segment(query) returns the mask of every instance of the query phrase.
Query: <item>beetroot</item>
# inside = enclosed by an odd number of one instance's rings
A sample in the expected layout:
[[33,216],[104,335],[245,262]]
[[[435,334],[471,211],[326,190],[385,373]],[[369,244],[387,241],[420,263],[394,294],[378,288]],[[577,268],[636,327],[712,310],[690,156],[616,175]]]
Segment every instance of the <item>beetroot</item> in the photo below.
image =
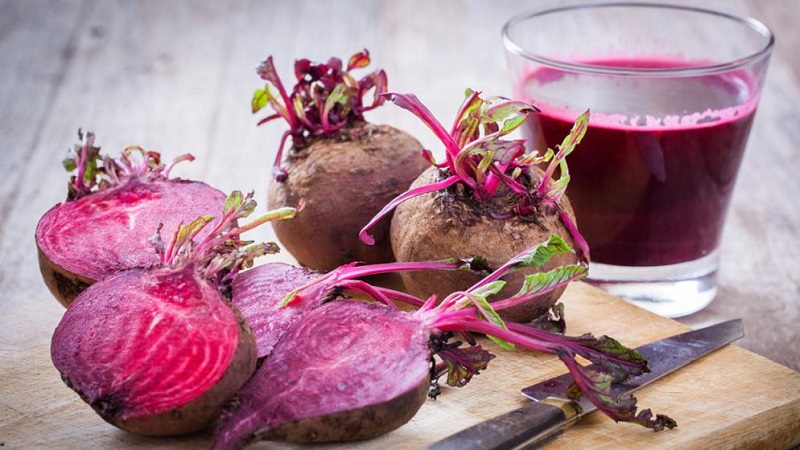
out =
[[83,142],[65,162],[67,170],[77,170],[77,174],[71,177],[67,200],[49,210],[39,221],[35,234],[38,249],[40,269],[45,282],[55,298],[66,307],[87,286],[110,275],[126,269],[151,266],[159,261],[149,242],[149,237],[161,222],[166,233],[173,233],[180,223],[220,211],[226,196],[222,192],[201,182],[169,178],[170,171],[176,162],[193,159],[192,155],[184,155],[167,167],[160,163],[160,154],[135,147],[125,148],[118,160],[100,156],[99,147],[94,147],[94,135],[90,133],[79,134]]
[[[371,124],[365,121],[364,113],[381,105],[387,82],[385,71],[377,70],[356,81],[350,71],[365,67],[370,63],[369,53],[365,50],[352,56],[345,67],[339,58],[331,58],[327,63],[313,63],[305,58],[295,61],[296,84],[288,94],[276,72],[271,56],[258,67],[258,73],[266,82],[265,88],[256,91],[252,103],[253,111],[258,112],[268,105],[276,112],[261,121],[259,125],[277,118],[283,118],[289,126],[282,139],[276,156],[273,181],[268,191],[268,208],[295,204],[302,198],[306,203],[305,212],[290,224],[276,223],[274,228],[281,245],[290,252],[301,265],[319,271],[328,271],[350,262],[359,261],[373,264],[394,260],[389,240],[389,220],[379,224],[375,230],[377,245],[368,247],[358,239],[358,231],[390,200],[404,191],[426,167],[425,161],[418,157],[422,149],[418,141],[406,133],[389,126]],[[292,145],[283,161],[284,147],[290,136]],[[372,91],[372,102],[367,104],[366,97]]]
[[[361,232],[363,242],[372,243],[368,230],[396,207],[391,225],[391,242],[397,261],[428,260],[477,254],[484,255],[491,267],[497,267],[535,242],[539,242],[554,234],[563,237],[578,253],[560,256],[539,270],[548,270],[560,265],[589,260],[589,252],[584,240],[578,231],[570,204],[564,193],[569,179],[565,158],[582,139],[589,117],[584,114],[556,152],[550,150],[543,155],[525,153],[524,140],[506,140],[502,138],[518,128],[535,109],[530,105],[497,97],[482,99],[477,92],[468,91],[449,134],[414,95],[389,94],[389,99],[420,117],[444,144],[446,160],[438,165],[428,151],[426,155],[433,165],[416,180],[410,189],[385,206]],[[477,281],[478,277],[465,273],[403,273],[403,280],[410,293],[423,297],[433,294],[445,294],[465,289]],[[534,320],[548,310],[564,291],[560,289],[500,312],[506,320],[521,322]],[[526,272],[507,277],[510,292],[520,288]],[[543,171],[536,166],[549,161],[548,167]],[[561,176],[554,180],[554,172],[559,167]]]
[[256,366],[256,345],[251,331],[239,312],[225,296],[238,272],[251,265],[254,257],[277,251],[274,244],[250,244],[238,239],[239,234],[269,220],[290,217],[295,213],[291,209],[269,212],[247,225],[238,227],[236,221],[250,214],[256,205],[250,199],[235,191],[225,203],[223,213],[216,226],[200,240],[198,235],[213,220],[209,215],[179,227],[168,246],[161,242],[159,230],[153,238],[160,263],[148,269],[135,268],[106,277],[79,294],[64,315],[52,337],[51,356],[64,381],[106,421],[133,433],[153,435],[174,435],[192,432],[206,427],[217,418],[221,407],[249,378]]
[[295,442],[323,442],[366,439],[389,432],[410,420],[425,400],[429,381],[430,359],[428,345],[429,337],[418,318],[397,314],[394,310],[374,304],[358,303],[329,303],[311,311],[285,334],[263,366],[241,392],[238,408],[222,418],[225,422],[213,448],[236,448],[248,442],[262,439]]
[[312,272],[306,269],[282,263],[268,263],[243,272],[232,283],[232,299],[253,330],[257,345],[259,359],[269,355],[275,344],[289,328],[312,310],[317,308],[325,302],[346,294],[364,294],[383,299],[387,303],[393,300],[415,303],[417,299],[392,290],[369,285],[357,278],[391,272],[430,270],[462,270],[477,273],[485,272],[485,265],[480,258],[466,260],[453,260],[400,264],[358,265],[352,264],[340,267],[324,275]]
[[[446,373],[449,385],[462,386],[487,366],[493,356],[472,339],[470,332],[484,333],[504,348],[518,347],[558,355],[576,380],[570,394],[576,397],[583,395],[616,420],[632,421],[657,430],[675,425],[673,420],[659,414],[654,418],[648,409],[638,413],[633,398],[615,399],[609,395],[609,382],[647,371],[647,364],[638,353],[605,336],[597,338],[587,334],[573,339],[546,329],[557,326],[559,320],[543,320],[535,327],[503,322],[487,298],[503,290],[505,283],[499,278],[527,266],[541,267],[554,255],[564,251],[565,241],[554,236],[547,242],[536,246],[519,255],[466,291],[449,294],[437,307],[435,296],[424,302],[416,312],[405,312],[393,307],[384,294],[373,297],[382,304],[348,301],[332,301],[309,311],[290,327],[275,345],[273,351],[239,393],[238,397],[223,413],[214,448],[219,450],[237,448],[261,439],[306,443],[368,439],[391,431],[409,420],[423,404],[427,393],[437,391],[430,383]],[[528,275],[520,292],[494,303],[498,311],[527,301],[533,296],[560,288],[572,280],[585,276],[586,268],[582,265],[565,265],[549,271]],[[317,296],[332,287],[330,277],[321,279],[288,295],[286,307],[304,296]],[[595,363],[596,370],[580,366],[575,359],[579,355]],[[473,345],[463,347],[463,340]]]

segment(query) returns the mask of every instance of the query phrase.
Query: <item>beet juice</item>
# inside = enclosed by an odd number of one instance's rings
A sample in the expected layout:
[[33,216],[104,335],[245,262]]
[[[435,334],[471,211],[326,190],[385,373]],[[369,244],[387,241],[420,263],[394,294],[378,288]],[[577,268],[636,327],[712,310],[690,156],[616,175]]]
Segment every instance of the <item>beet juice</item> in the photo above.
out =
[[[575,210],[578,226],[589,244],[593,262],[622,266],[662,266],[696,260],[708,255],[718,247],[725,216],[754,115],[757,100],[753,83],[744,72],[730,72],[712,76],[647,78],[604,75],[578,77],[568,72],[553,68],[540,68],[524,78],[517,95],[536,104],[542,111],[531,119],[525,133],[534,148],[541,150],[558,145],[568,133],[579,112],[561,107],[565,104],[581,104],[591,111],[589,128],[582,142],[568,158],[571,178],[567,194]],[[636,59],[626,60],[592,61],[593,65],[660,69],[686,67],[686,62]]]

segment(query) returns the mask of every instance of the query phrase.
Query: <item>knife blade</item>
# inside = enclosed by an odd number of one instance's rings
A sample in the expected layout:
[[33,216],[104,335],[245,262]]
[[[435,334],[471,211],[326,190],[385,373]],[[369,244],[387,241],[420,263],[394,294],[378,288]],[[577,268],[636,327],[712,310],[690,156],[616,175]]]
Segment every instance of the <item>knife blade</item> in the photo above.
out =
[[[487,450],[535,448],[561,433],[584,415],[593,411],[597,408],[583,396],[577,403],[567,399],[565,393],[572,382],[571,374],[567,373],[523,389],[523,394],[534,401],[520,408],[480,423],[441,440],[429,446],[427,450]],[[612,385],[612,395],[617,396],[632,392],[744,336],[742,319],[735,319],[696,330],[690,331],[644,345],[635,349],[647,360],[651,371]]]

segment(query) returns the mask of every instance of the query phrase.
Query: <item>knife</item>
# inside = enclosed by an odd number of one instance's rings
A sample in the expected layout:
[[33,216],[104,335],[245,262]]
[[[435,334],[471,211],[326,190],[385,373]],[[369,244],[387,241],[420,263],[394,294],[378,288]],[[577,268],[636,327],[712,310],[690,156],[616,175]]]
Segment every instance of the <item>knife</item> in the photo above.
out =
[[[428,450],[487,450],[535,448],[561,433],[584,415],[593,411],[597,408],[583,396],[577,403],[567,399],[565,393],[573,380],[568,373],[523,389],[522,393],[534,401],[520,408],[488,420],[454,434],[429,446]],[[635,349],[647,360],[651,371],[611,385],[612,396],[617,396],[632,392],[700,358],[717,349],[742,337],[744,333],[741,319],[735,319],[714,325],[680,334],[644,345]]]

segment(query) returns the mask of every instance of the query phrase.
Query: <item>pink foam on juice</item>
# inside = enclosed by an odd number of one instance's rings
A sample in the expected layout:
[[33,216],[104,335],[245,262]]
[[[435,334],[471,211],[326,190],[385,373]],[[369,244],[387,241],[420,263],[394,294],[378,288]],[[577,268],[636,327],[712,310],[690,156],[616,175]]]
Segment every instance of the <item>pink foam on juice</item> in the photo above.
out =
[[[537,149],[553,148],[564,139],[580,111],[569,111],[554,105],[556,99],[572,96],[571,102],[592,109],[589,128],[581,144],[568,158],[571,180],[567,193],[575,210],[579,228],[590,245],[592,262],[630,266],[659,266],[695,260],[707,255],[718,247],[725,216],[755,112],[757,99],[751,77],[741,71],[720,75],[685,78],[654,78],[644,81],[631,77],[594,77],[589,80],[556,69],[546,68],[528,74],[517,94],[543,110],[534,117],[525,133]],[[612,60],[598,62],[605,66],[663,68],[686,67],[686,63],[657,60]]]

